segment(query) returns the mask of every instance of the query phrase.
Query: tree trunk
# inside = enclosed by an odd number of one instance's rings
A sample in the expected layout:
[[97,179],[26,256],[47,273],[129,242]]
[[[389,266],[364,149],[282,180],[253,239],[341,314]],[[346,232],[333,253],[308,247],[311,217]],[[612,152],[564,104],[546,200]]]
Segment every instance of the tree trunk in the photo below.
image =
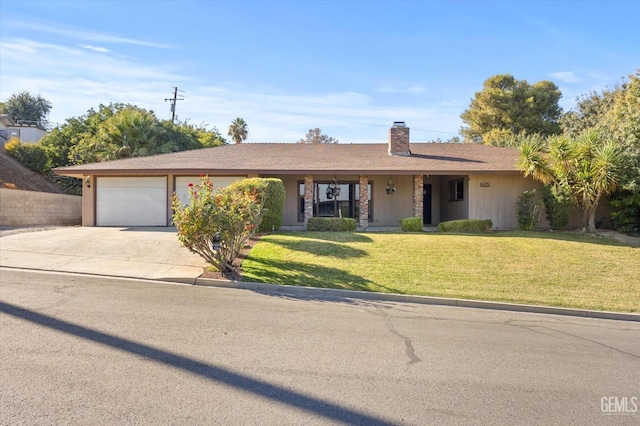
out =
[[594,205],[588,212],[588,216],[587,220],[586,227],[587,232],[596,232],[595,224],[595,220],[596,208]]

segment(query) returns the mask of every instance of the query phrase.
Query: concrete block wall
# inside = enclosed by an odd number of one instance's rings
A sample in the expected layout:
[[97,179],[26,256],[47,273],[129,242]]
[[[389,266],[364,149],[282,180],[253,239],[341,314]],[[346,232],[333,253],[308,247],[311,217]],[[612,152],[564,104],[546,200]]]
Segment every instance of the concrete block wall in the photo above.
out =
[[0,188],[0,225],[7,226],[52,225],[80,225],[82,221],[82,197],[70,195]]

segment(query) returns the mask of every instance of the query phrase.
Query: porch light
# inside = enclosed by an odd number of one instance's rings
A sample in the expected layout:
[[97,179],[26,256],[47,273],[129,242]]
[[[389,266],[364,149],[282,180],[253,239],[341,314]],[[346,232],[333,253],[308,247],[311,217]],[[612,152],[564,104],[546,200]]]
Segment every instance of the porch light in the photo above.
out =
[[91,186],[90,177],[88,176],[87,175],[84,179],[85,186],[88,188],[92,187]]
[[389,195],[393,195],[395,192],[395,185],[393,184],[391,176],[390,177],[389,182],[386,187],[386,193]]
[[335,175],[334,177],[334,181],[328,185],[327,192],[326,190],[327,198],[330,199],[333,197],[337,197],[336,198],[340,195],[341,190],[340,186],[337,182]]

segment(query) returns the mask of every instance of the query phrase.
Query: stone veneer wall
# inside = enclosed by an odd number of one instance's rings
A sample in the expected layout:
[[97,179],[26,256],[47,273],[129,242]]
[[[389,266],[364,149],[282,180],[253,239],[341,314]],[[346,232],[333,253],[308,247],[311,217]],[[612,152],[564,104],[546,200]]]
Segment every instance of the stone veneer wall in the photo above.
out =
[[369,209],[368,196],[368,176],[361,175],[359,179],[359,226],[363,228],[367,228],[368,226]]
[[80,225],[82,221],[82,197],[70,195],[0,188],[0,225],[7,226],[52,225]]
[[423,175],[414,175],[413,201],[414,213],[414,217],[423,217],[423,207],[424,201],[423,186],[424,180]]
[[314,189],[314,184],[313,177],[309,175],[305,176],[304,199],[304,205],[305,225],[306,227],[308,219],[313,218],[313,211]]

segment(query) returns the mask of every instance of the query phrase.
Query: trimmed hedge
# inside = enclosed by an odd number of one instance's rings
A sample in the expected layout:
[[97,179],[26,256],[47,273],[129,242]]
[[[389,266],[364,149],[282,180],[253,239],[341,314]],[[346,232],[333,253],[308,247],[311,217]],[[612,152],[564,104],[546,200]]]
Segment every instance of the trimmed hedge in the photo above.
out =
[[465,220],[457,220],[445,222],[441,222],[438,226],[438,230],[441,232],[485,232],[489,230],[493,225],[490,219],[483,220],[473,219],[467,219]]
[[400,225],[401,231],[406,232],[419,232],[423,231],[423,218],[419,217],[406,217],[401,219],[400,220]]
[[307,231],[321,231],[344,232],[352,232],[356,230],[356,220],[352,218],[335,218],[313,217],[308,219],[307,226]]
[[282,225],[285,200],[285,189],[281,179],[273,178],[246,178],[233,184],[241,185],[244,188],[255,189],[264,188],[265,198],[264,209],[261,222],[257,232],[267,232],[279,230]]

